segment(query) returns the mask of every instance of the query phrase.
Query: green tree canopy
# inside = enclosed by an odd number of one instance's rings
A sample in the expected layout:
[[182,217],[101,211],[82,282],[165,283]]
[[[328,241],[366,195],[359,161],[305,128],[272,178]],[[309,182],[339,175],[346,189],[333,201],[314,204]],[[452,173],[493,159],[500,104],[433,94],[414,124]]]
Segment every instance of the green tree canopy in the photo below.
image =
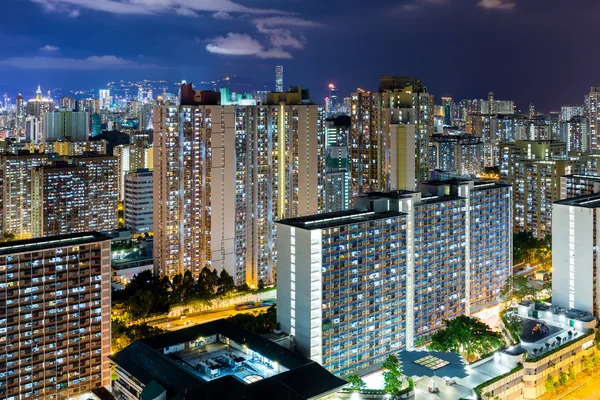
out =
[[492,331],[489,326],[478,319],[463,315],[450,320],[444,320],[445,327],[432,335],[430,344],[428,348],[435,351],[454,352],[465,355],[468,359],[492,352],[499,348],[505,344],[500,333]]
[[346,378],[347,380],[350,384],[350,389],[354,391],[359,391],[364,388],[366,387],[366,383],[356,374],[351,374]]
[[395,355],[391,354],[386,359],[382,365],[382,367],[385,371],[383,372],[384,384],[384,390],[389,394],[393,396],[397,395],[401,392],[403,384],[403,380],[402,371],[399,360]]
[[554,378],[550,375],[548,375],[546,379],[544,384],[545,386],[546,392],[551,393],[553,393],[555,390],[555,382]]
[[514,298],[518,302],[529,300],[533,300],[537,298],[538,291],[532,286],[526,277],[518,275],[512,275],[507,278],[504,286],[501,291],[500,295],[503,300],[507,301]]

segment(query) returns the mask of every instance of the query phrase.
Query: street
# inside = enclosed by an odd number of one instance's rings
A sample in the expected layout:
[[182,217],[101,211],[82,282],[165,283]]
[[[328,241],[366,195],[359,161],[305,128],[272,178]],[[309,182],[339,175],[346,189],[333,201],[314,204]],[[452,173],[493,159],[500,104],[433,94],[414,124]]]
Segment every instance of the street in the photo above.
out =
[[228,317],[239,314],[252,314],[266,311],[270,307],[266,306],[264,307],[259,307],[245,310],[237,311],[233,308],[217,310],[203,313],[204,314],[184,318],[183,320],[179,318],[173,318],[168,322],[155,323],[149,322],[149,325],[157,327],[166,330],[174,330],[181,329],[187,326],[200,324]]
[[570,381],[568,387],[562,389],[557,393],[546,393],[540,398],[543,400],[600,400],[600,376],[596,373],[591,376],[585,372],[583,372],[578,374],[576,382]]
[[[568,400],[596,400],[600,399],[600,376],[595,376],[590,378],[589,376],[590,380],[586,382],[582,382],[584,386],[576,390],[564,397],[559,397],[557,398]],[[582,381],[586,378],[582,379]]]

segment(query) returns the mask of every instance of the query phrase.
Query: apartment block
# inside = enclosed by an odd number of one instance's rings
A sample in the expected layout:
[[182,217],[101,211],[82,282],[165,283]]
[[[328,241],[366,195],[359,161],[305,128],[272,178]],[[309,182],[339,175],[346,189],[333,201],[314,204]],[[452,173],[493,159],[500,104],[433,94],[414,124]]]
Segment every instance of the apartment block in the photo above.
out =
[[134,172],[128,172],[125,177],[124,219],[126,227],[130,228],[132,233],[138,234],[152,232],[153,228],[153,199],[154,195],[153,180],[153,173],[147,169],[139,169]]
[[553,305],[569,309],[576,309],[591,313],[596,317],[600,317],[600,286],[596,279],[598,264],[596,252],[599,245],[598,225],[600,221],[600,194],[596,193],[555,202],[553,206],[552,253],[553,277],[552,287],[553,291]]
[[561,190],[560,195],[561,200],[588,195],[600,192],[600,175],[573,174],[569,174],[561,177],[561,182],[560,186]]
[[434,116],[433,97],[417,78],[409,77],[381,77],[379,93],[359,90],[351,96],[351,122],[349,142],[351,165],[351,193],[353,197],[357,195],[379,190],[402,189],[415,189],[418,182],[427,181],[430,168],[428,158],[428,143],[434,129]]
[[219,105],[217,92],[193,91],[192,85],[183,85],[181,106],[158,105],[154,110],[154,184],[155,190],[154,205],[155,265],[159,274],[171,276],[189,269],[196,275],[205,267],[226,270],[238,284],[246,283],[256,286],[260,280],[266,283],[274,282],[276,271],[276,219],[316,213],[324,210],[325,152],[325,127],[324,108],[310,103],[307,90],[299,88],[283,93],[268,93],[266,105]]
[[32,195],[31,184],[32,170],[37,167],[44,165],[48,163],[48,154],[31,153],[27,151],[22,151],[17,154],[0,154],[0,208],[2,228],[1,231],[3,235],[14,235],[18,239],[26,239],[33,237],[32,228]]
[[483,143],[480,137],[473,135],[447,135],[433,134],[429,143],[429,158],[432,169],[437,169],[465,176],[478,176],[484,171],[484,148]]
[[32,199],[31,203],[32,237],[82,232],[92,229],[96,231],[109,231],[118,227],[117,218],[118,214],[116,184],[116,158],[109,156],[101,156],[93,154],[88,154],[83,156],[70,158],[71,162],[63,160],[53,161],[51,165],[42,166],[34,168],[31,173],[31,185]]
[[26,398],[47,400],[73,399],[99,387],[109,387],[111,382],[110,356],[110,238],[97,233],[75,234],[9,242],[0,244],[0,306],[5,312],[0,319],[0,345],[3,350],[0,354],[0,398],[13,400]]
[[500,291],[510,273],[512,264],[512,244],[511,187],[500,183],[464,181],[434,181],[421,184],[418,191],[398,191],[373,193],[356,198],[354,210],[288,219],[278,222],[278,321],[284,331],[294,335],[299,351],[317,361],[336,374],[343,375],[381,363],[387,355],[404,348],[412,348],[417,340],[426,338],[443,326],[443,319],[450,319],[463,314],[471,314],[499,301]]

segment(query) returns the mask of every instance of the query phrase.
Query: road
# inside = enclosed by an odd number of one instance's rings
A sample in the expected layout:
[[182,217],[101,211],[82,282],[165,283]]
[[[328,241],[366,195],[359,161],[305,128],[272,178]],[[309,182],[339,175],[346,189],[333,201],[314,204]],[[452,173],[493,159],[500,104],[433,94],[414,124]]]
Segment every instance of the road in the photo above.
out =
[[584,386],[578,389],[564,397],[561,397],[561,399],[566,400],[596,400],[600,399],[600,376],[594,376],[588,381],[584,383]]
[[263,312],[270,307],[266,306],[267,307],[260,307],[241,311],[237,311],[233,308],[217,310],[208,312],[195,316],[186,318],[182,320],[179,318],[174,318],[169,322],[163,322],[156,324],[149,321],[149,325],[163,329],[172,331],[173,330],[181,329],[187,326],[205,323],[239,314],[251,314],[257,312]]

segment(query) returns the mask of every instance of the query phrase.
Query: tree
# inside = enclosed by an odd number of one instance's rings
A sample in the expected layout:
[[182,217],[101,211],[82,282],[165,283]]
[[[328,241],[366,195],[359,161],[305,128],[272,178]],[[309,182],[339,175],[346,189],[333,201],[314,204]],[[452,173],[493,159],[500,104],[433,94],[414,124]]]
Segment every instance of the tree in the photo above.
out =
[[277,318],[276,315],[276,306],[274,305],[269,307],[266,312],[255,315],[249,314],[237,314],[228,318],[229,321],[246,329],[258,334],[265,334],[273,331],[276,327]]
[[13,233],[5,232],[3,235],[4,242],[14,241],[16,238],[16,237]]
[[577,376],[575,370],[573,366],[569,366],[568,373],[570,379],[572,380],[576,380]]
[[507,301],[513,299],[518,302],[521,302],[527,300],[532,300],[536,298],[538,292],[529,282],[526,277],[518,275],[512,275],[507,278],[504,286],[501,291],[500,295],[503,300]]
[[401,392],[403,383],[402,372],[398,358],[394,355],[390,354],[386,359],[382,365],[382,367],[385,371],[383,372],[384,384],[384,390],[389,394],[393,396],[397,395]]
[[553,393],[555,390],[555,383],[554,378],[550,375],[548,375],[545,381],[545,386],[546,392],[551,393]]
[[359,391],[366,387],[366,383],[356,374],[352,374],[347,377],[347,379],[351,386],[350,389],[353,391]]
[[593,358],[593,362],[594,366],[596,366],[600,365],[600,351],[599,351],[595,349],[594,352]]
[[592,374],[594,369],[594,363],[592,357],[585,357],[583,360],[583,366],[584,370],[590,374]]
[[600,350],[600,328],[595,330],[595,335],[594,342],[596,346],[596,348]]
[[153,336],[166,332],[159,328],[149,326],[145,324],[134,325],[128,326],[122,318],[113,318],[111,325],[111,351],[115,353],[123,349],[136,340]]
[[259,279],[258,284],[258,290],[264,290],[265,287],[264,282],[262,279]]
[[563,371],[563,372],[560,373],[558,381],[561,386],[567,385],[566,384],[568,380],[568,377],[567,373]]
[[234,279],[228,274],[226,270],[223,269],[220,274],[218,281],[219,288],[218,293],[225,293],[229,292],[235,288]]
[[519,264],[524,262],[529,263],[538,263],[544,265],[551,263],[552,256],[551,255],[551,235],[546,235],[543,240],[538,240],[530,231],[524,231],[513,235],[513,264]]
[[500,333],[492,331],[489,326],[478,319],[463,315],[450,320],[444,320],[445,328],[439,330],[431,336],[431,344],[427,347],[431,350],[446,352],[454,352],[463,354],[472,359],[483,354],[491,353],[505,344]]
[[133,319],[142,319],[148,316],[151,310],[152,306],[152,296],[150,291],[143,290],[139,289],[129,300],[127,304],[127,312],[131,315]]

